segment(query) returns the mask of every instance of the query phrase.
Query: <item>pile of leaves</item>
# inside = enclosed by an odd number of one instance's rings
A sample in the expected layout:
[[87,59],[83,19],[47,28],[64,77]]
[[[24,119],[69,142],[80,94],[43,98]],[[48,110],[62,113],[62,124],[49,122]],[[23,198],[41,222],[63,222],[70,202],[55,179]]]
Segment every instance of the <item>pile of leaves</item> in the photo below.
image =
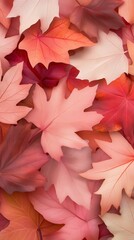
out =
[[0,134],[0,240],[122,240],[134,240],[134,119],[134,0],[128,0],[0,0]]

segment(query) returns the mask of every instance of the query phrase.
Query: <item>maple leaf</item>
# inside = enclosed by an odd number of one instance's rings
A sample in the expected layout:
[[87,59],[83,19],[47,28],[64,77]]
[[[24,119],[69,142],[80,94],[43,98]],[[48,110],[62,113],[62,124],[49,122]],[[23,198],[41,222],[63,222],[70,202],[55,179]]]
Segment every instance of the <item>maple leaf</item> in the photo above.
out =
[[8,15],[8,17],[13,17],[20,16],[20,33],[21,33],[27,29],[32,25],[34,24],[39,20],[41,20],[41,27],[43,31],[46,31],[54,17],[59,16],[59,9],[58,0],[20,0],[14,0],[12,9]]
[[56,224],[66,224],[58,232],[54,234],[54,238],[51,239],[55,239],[61,240],[65,239],[68,239],[68,235],[71,240],[82,240],[85,236],[87,240],[98,240],[98,226],[101,222],[98,216],[99,208],[99,201],[93,198],[93,200],[91,204],[92,207],[88,210],[83,207],[76,204],[68,198],[67,197],[63,204],[60,204],[56,196],[54,189],[52,188],[47,192],[45,192],[43,188],[37,188],[39,189],[35,192],[29,194],[29,197],[35,209],[44,216],[45,219]]
[[122,0],[89,0],[85,1],[75,0],[68,0],[66,4],[64,0],[60,0],[59,2],[60,6],[60,15],[67,17],[69,17],[70,21],[77,26],[79,30],[85,32],[92,40],[96,41],[98,37],[98,33],[100,29],[108,33],[110,29],[118,29],[124,26],[122,19],[116,12],[115,9],[120,6],[123,2]]
[[33,96],[34,109],[27,115],[26,120],[33,123],[36,126],[42,131],[41,144],[45,152],[49,153],[52,158],[56,160],[60,160],[60,158],[63,154],[62,153],[61,146],[64,146],[79,149],[83,147],[88,146],[87,142],[81,139],[75,132],[82,130],[92,129],[92,126],[99,122],[103,117],[95,112],[85,112],[83,111],[91,105],[93,100],[95,96],[96,91],[96,87],[87,87],[81,90],[74,89],[68,98],[65,98],[66,86],[65,79],[62,79],[59,83],[57,87],[53,88],[50,100],[47,102],[47,97],[44,90],[37,84],[34,91]]
[[131,24],[133,24],[134,22],[134,1],[132,0],[124,0],[124,2],[119,8],[119,14],[123,17],[124,17],[125,20]]
[[126,193],[129,197],[131,196],[134,185],[134,177],[133,173],[134,169],[134,150],[132,147],[123,136],[119,133],[113,133],[111,134],[110,134],[112,141],[113,142],[108,142],[97,140],[96,141],[99,146],[111,159],[104,161],[99,162],[97,163],[93,163],[93,169],[89,170],[86,172],[81,174],[81,176],[86,177],[84,178],[96,180],[105,179],[97,193],[102,195],[101,202],[101,208],[102,214],[103,214],[109,210],[112,204],[115,208],[119,207],[122,195],[122,190],[124,189]]
[[68,148],[64,148],[63,151],[63,156],[60,162],[56,162],[55,160],[51,159],[42,167],[41,171],[43,174],[47,179],[45,186],[47,189],[53,184],[55,187],[57,196],[61,204],[64,200],[68,195],[73,201],[82,206],[89,209],[90,205],[90,202],[91,194],[88,187],[88,182],[84,179],[78,175],[80,172],[88,170],[91,166],[91,156],[89,148],[84,148],[80,150],[72,149]]
[[1,199],[0,211],[3,215],[5,217],[10,220],[10,222],[9,226],[0,232],[0,240],[10,239],[11,240],[23,240],[25,239],[30,240],[34,239],[35,240],[39,240],[46,239],[46,236],[55,232],[60,229],[63,225],[56,225],[49,222],[44,219],[42,215],[41,215],[35,210],[30,202],[26,193],[17,193],[17,192],[11,195],[9,195],[3,191],[2,190],[0,195]]
[[111,213],[106,213],[102,218],[106,225],[109,230],[114,236],[112,239],[113,240],[127,240],[125,239],[133,240],[134,238],[134,226],[133,228],[134,222],[134,200],[130,198],[129,198],[124,194],[121,202],[120,211],[121,214],[119,215]]
[[134,127],[133,129],[134,121],[134,93],[133,95],[134,89],[134,84],[124,73],[122,76],[108,85],[107,86],[105,82],[98,88],[97,95],[97,100],[95,100],[93,106],[92,110],[94,110],[103,115],[104,117],[98,126],[94,127],[97,129],[103,131],[116,131],[122,129],[127,139],[133,143],[133,137]]
[[43,175],[38,171],[43,165],[47,161],[47,157],[44,153],[41,147],[40,143],[40,139],[33,141],[31,138],[32,133],[29,124],[23,125],[18,125],[16,126],[12,126],[9,130],[3,142],[0,146],[0,154],[1,158],[0,165],[0,185],[3,189],[9,193],[16,191],[33,191],[37,187],[44,185],[44,181],[45,179]]
[[[15,66],[9,69],[5,74],[1,82],[0,83],[0,122],[6,123],[9,124],[16,124],[18,120],[19,120],[27,115],[31,109],[25,106],[16,106],[17,102],[18,103],[25,98],[28,94],[31,87],[31,84],[25,84],[21,85],[19,84],[21,81],[22,75],[22,71],[23,65],[24,64],[20,63]],[[0,77],[2,77],[2,69],[0,72]]]
[[36,64],[41,63],[48,67],[49,63],[52,62],[56,62],[69,63],[69,56],[68,51],[74,49],[81,47],[88,46],[92,46],[93,44],[89,39],[79,32],[74,31],[76,30],[69,29],[70,22],[66,19],[63,19],[55,18],[47,32],[42,34],[42,33],[39,26],[39,22],[33,26],[24,33],[25,37],[19,44],[19,48],[27,51],[30,63],[34,67]]
[[1,48],[0,53],[0,60],[2,67],[2,68],[4,72],[9,69],[9,64],[7,60],[5,59],[5,55],[6,56],[12,52],[17,46],[17,44],[19,40],[20,36],[16,35],[18,36],[6,37],[5,38],[7,31],[1,24],[0,26],[0,50]]
[[124,53],[123,47],[122,45],[122,41],[118,36],[118,35],[113,32],[109,32],[109,34],[105,34],[104,32],[100,32],[100,37],[98,42],[96,45],[89,48],[86,48],[81,51],[75,53],[75,54],[70,57],[70,61],[72,65],[76,67],[80,72],[77,76],[82,79],[97,80],[102,78],[106,79],[108,83],[112,81],[118,77],[124,72],[128,73],[128,60]]
[[12,2],[13,1],[9,0],[4,1],[6,0],[1,0],[0,3],[0,22],[4,27],[8,29],[10,25],[10,19],[7,18],[7,16],[12,6]]

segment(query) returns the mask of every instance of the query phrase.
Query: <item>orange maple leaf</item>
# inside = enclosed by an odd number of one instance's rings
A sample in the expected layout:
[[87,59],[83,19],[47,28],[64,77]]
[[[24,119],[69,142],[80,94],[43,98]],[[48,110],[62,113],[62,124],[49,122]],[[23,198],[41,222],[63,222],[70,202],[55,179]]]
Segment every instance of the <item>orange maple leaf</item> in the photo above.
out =
[[31,27],[24,33],[25,37],[19,44],[19,48],[27,51],[30,62],[33,67],[37,64],[41,63],[48,67],[49,63],[52,62],[58,62],[69,63],[69,56],[68,51],[74,49],[76,49],[82,47],[95,45],[89,39],[79,32],[74,31],[76,30],[69,29],[70,23],[68,19],[63,19],[55,18],[48,30],[48,31],[42,34],[41,30],[40,29],[40,24],[39,22]]
[[17,192],[11,195],[9,195],[3,191],[2,190],[0,195],[1,199],[1,202],[0,211],[4,217],[6,217],[9,221],[10,219],[10,224],[5,229],[1,231],[0,236],[0,240],[4,240],[8,239],[13,240],[25,240],[23,239],[30,240],[37,240],[46,239],[46,236],[53,233],[61,228],[63,225],[54,224],[47,221],[35,210],[30,202],[26,193],[17,193]]

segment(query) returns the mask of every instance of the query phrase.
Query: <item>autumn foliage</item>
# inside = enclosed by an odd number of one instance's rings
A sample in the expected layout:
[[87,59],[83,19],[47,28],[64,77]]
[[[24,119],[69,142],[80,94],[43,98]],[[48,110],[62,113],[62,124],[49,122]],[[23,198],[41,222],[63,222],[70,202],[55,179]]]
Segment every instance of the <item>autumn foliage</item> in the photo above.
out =
[[0,0],[0,240],[134,240],[134,234],[134,89],[134,0],[16,0]]

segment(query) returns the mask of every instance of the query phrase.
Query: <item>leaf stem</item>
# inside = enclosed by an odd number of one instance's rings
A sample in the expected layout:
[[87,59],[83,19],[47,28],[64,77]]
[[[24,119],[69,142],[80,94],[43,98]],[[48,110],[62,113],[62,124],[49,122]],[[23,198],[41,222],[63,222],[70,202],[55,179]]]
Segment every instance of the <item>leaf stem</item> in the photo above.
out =
[[41,229],[39,228],[38,227],[37,232],[38,230],[39,240],[43,240],[42,233],[41,234]]

